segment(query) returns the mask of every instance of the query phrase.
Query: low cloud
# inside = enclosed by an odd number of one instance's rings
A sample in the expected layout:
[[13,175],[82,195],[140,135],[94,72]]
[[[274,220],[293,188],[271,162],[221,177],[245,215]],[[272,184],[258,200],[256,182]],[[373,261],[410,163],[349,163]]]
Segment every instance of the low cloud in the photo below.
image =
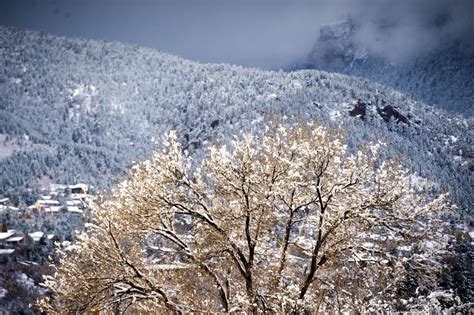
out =
[[[454,41],[464,42],[466,49],[472,48],[474,41],[474,1],[466,0],[438,0],[392,1],[384,0],[378,2],[376,6],[364,5],[351,14],[360,25],[355,35],[355,41],[358,46],[395,62],[414,57],[449,45]],[[374,1],[364,1],[369,4]]]
[[201,62],[222,62],[273,69],[282,68],[306,56],[317,42],[321,25],[331,23],[349,14],[359,24],[354,39],[359,46],[391,60],[402,60],[439,48],[456,38],[472,48],[474,40],[474,0],[287,0],[155,0],[63,0],[59,1],[19,0],[2,0],[0,4],[0,24],[43,30],[56,34],[126,42],[156,48]]

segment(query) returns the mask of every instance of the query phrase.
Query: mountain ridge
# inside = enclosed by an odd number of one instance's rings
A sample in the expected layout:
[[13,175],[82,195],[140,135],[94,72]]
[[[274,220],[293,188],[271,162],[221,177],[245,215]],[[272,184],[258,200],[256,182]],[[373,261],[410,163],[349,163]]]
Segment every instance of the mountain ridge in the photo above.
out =
[[[183,144],[196,155],[203,154],[202,148],[205,141],[226,141],[240,131],[258,132],[264,120],[274,117],[288,117],[292,119],[318,120],[328,125],[343,125],[348,132],[348,141],[354,145],[380,137],[389,143],[388,155],[401,154],[408,166],[423,176],[439,181],[442,187],[454,187],[454,200],[462,201],[464,207],[472,204],[469,170],[471,159],[472,144],[467,136],[471,130],[472,120],[425,105],[393,89],[359,78],[313,70],[303,70],[290,73],[261,70],[221,64],[201,64],[148,48],[116,43],[59,37],[39,32],[0,27],[0,54],[3,60],[3,69],[0,73],[0,133],[7,137],[8,142],[24,146],[0,161],[3,176],[0,182],[0,195],[21,195],[21,200],[27,200],[35,187],[32,182],[41,177],[49,177],[53,182],[68,183],[82,181],[104,188],[121,178],[134,161],[145,159],[155,146],[154,141],[169,129],[176,129]],[[389,105],[411,123],[398,123],[389,115],[379,113]],[[365,104],[368,117],[364,120],[349,115],[359,101]],[[31,150],[29,142],[43,146]]]

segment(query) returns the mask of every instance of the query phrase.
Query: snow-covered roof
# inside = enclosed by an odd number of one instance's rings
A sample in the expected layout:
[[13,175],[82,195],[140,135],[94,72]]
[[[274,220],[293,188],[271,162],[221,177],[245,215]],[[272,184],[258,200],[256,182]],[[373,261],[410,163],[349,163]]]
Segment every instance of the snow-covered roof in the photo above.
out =
[[24,237],[22,234],[21,236],[17,236],[11,237],[10,238],[5,241],[7,242],[18,242],[24,239]]
[[0,249],[0,255],[8,255],[12,254],[15,250],[16,249]]
[[61,206],[50,206],[52,207],[48,207],[44,209],[44,212],[59,212],[61,210]]
[[50,186],[50,191],[53,192],[57,192],[59,191],[64,192],[67,187],[66,185],[52,184]]
[[13,211],[18,211],[21,210],[17,207],[9,206],[0,205],[0,211],[12,210]]
[[0,232],[0,240],[4,240],[7,239],[15,234],[15,230],[9,230],[6,232]]
[[56,205],[60,204],[59,201],[55,200],[51,200],[39,199],[37,202],[41,205]]
[[0,198],[0,203],[5,203],[9,201],[9,198],[2,198],[1,200]]
[[75,206],[68,206],[67,209],[68,212],[79,213],[81,214],[84,213],[83,210],[82,210]]
[[67,202],[66,200],[66,205],[69,206],[73,206],[82,205],[82,201],[80,200],[68,200]]
[[35,231],[37,232],[29,233],[29,236],[36,242],[41,241],[39,240],[43,237],[44,233],[40,231]]

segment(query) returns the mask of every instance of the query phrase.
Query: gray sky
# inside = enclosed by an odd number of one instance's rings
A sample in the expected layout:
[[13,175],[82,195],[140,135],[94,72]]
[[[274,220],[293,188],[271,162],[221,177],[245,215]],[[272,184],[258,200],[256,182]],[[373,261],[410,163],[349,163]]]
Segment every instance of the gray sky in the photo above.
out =
[[284,67],[298,59],[306,56],[317,41],[320,25],[330,23],[350,13],[362,25],[356,37],[359,44],[388,58],[396,59],[410,57],[438,47],[443,38],[459,38],[468,43],[474,42],[474,0],[286,0],[80,0],[0,0],[0,24],[46,31],[55,34],[126,42],[159,49],[191,59],[203,62],[222,62],[273,69]]

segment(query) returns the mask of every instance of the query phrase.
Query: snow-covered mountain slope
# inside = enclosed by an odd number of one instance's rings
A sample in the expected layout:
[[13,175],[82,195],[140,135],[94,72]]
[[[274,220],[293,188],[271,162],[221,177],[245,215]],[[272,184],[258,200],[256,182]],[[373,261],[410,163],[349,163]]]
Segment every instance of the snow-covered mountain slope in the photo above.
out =
[[474,49],[454,40],[449,41],[432,51],[418,54],[413,58],[402,59],[396,62],[390,62],[365,48],[358,42],[359,23],[348,17],[339,22],[321,27],[319,39],[307,57],[294,67],[298,69],[320,69],[358,76],[395,88],[421,101],[456,114],[462,114],[469,117],[474,116]]
[[225,141],[241,130],[258,132],[265,121],[272,118],[315,119],[325,124],[341,125],[346,129],[350,144],[355,145],[365,140],[382,139],[389,144],[387,155],[400,155],[408,166],[419,174],[437,181],[443,188],[452,189],[454,200],[466,208],[472,205],[473,194],[469,166],[473,159],[471,119],[452,116],[446,112],[426,105],[390,88],[355,77],[310,70],[289,73],[264,71],[227,65],[199,64],[154,50],[123,44],[57,37],[42,33],[2,27],[0,31],[0,133],[4,138],[4,146],[16,149],[0,160],[0,195],[15,195],[20,192],[27,198],[27,189],[44,180],[67,183],[82,181],[103,187],[113,182],[115,176],[122,176],[134,160],[145,159],[163,133],[171,128],[176,128],[181,140],[190,151],[199,155],[205,141]]

